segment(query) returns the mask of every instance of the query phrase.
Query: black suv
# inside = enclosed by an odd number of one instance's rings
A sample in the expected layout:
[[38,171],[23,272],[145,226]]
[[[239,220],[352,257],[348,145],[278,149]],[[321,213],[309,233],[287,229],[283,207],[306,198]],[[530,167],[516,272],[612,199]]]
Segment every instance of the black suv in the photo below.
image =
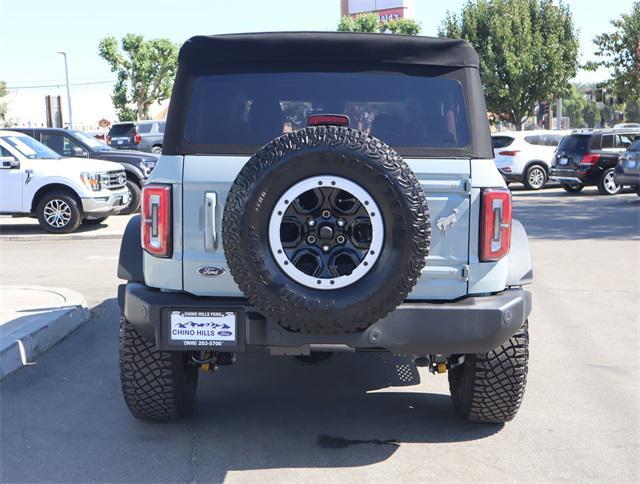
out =
[[572,193],[578,192],[588,185],[596,185],[600,193],[604,195],[614,195],[622,191],[622,186],[616,182],[614,171],[620,156],[636,139],[640,138],[640,129],[607,129],[592,131],[577,131],[563,138],[554,155],[549,179],[559,181],[565,190]]
[[140,204],[141,188],[155,165],[158,158],[154,155],[137,151],[124,151],[116,150],[106,145],[95,138],[81,131],[56,128],[12,128],[13,131],[21,132],[34,138],[64,157],[80,157],[106,160],[121,163],[127,175],[127,187],[131,196],[129,205],[119,213],[123,214],[129,214],[138,210]]
[[133,148],[158,155],[162,154],[162,148],[165,125],[165,120],[144,120],[146,121],[116,123],[111,128],[108,134],[107,141],[110,146],[117,149],[131,149]]

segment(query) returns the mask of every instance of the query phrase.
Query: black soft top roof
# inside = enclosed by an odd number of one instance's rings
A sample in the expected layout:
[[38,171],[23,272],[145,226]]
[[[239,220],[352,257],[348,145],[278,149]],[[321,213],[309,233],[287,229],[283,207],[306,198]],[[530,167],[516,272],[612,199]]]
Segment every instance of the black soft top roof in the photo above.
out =
[[453,67],[478,67],[479,59],[473,47],[467,41],[431,37],[385,34],[342,32],[274,32],[268,33],[227,34],[208,36],[195,36],[185,42],[180,51],[180,63],[215,64],[222,62],[307,62],[311,61],[326,62],[374,62]]

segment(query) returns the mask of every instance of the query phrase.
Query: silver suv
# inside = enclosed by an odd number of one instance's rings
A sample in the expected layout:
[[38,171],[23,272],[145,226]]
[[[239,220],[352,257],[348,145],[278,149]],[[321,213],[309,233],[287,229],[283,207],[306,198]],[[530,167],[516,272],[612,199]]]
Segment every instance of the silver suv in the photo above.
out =
[[531,310],[531,295],[522,288],[532,280],[528,242],[523,226],[512,218],[510,193],[495,166],[476,52],[469,44],[457,40],[375,34],[295,32],[193,37],[182,48],[166,126],[163,154],[143,191],[142,215],[131,220],[123,237],[118,274],[128,282],[119,287],[118,299],[123,315],[120,332],[120,366],[124,399],[135,417],[156,420],[176,419],[192,412],[199,370],[210,371],[233,363],[237,352],[260,351],[273,355],[312,356],[341,351],[384,351],[414,356],[416,365],[448,375],[454,409],[465,419],[478,422],[504,422],[513,419],[524,395],[528,357],[527,319]]

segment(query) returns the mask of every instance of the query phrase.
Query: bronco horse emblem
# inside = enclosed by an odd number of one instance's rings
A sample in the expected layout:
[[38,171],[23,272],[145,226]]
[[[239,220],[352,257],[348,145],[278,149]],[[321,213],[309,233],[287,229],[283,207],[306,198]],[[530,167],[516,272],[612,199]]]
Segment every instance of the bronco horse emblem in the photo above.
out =
[[452,227],[457,221],[457,217],[458,209],[455,207],[450,215],[438,218],[436,224],[437,227],[441,232],[443,236],[446,236],[446,232],[448,228]]

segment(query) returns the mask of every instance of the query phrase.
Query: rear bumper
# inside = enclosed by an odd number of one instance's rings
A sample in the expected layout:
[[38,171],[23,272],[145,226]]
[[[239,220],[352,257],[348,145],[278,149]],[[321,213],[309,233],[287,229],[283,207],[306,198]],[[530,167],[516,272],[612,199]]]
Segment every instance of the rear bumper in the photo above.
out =
[[333,335],[297,333],[286,330],[273,321],[268,320],[248,304],[248,300],[241,298],[214,298],[198,297],[183,293],[162,292],[139,283],[130,282],[119,287],[118,302],[126,319],[144,336],[155,343],[159,350],[192,350],[192,348],[177,348],[168,342],[168,314],[170,309],[193,310],[233,310],[239,314],[239,345],[232,351],[248,351],[268,348],[273,352],[283,352],[287,349],[303,348],[307,350],[324,349],[340,346],[356,350],[382,349],[398,353],[416,355],[437,354],[448,355],[486,352],[501,345],[518,331],[531,312],[531,294],[521,289],[507,290],[497,295],[470,297],[454,302],[441,303],[411,302],[404,303],[386,317],[375,323],[363,332]]
[[595,166],[593,167],[589,167],[582,171],[570,169],[559,169],[556,167],[551,167],[549,179],[555,181],[566,184],[575,185],[577,184],[590,185],[596,184],[602,175],[603,171],[600,167]]

